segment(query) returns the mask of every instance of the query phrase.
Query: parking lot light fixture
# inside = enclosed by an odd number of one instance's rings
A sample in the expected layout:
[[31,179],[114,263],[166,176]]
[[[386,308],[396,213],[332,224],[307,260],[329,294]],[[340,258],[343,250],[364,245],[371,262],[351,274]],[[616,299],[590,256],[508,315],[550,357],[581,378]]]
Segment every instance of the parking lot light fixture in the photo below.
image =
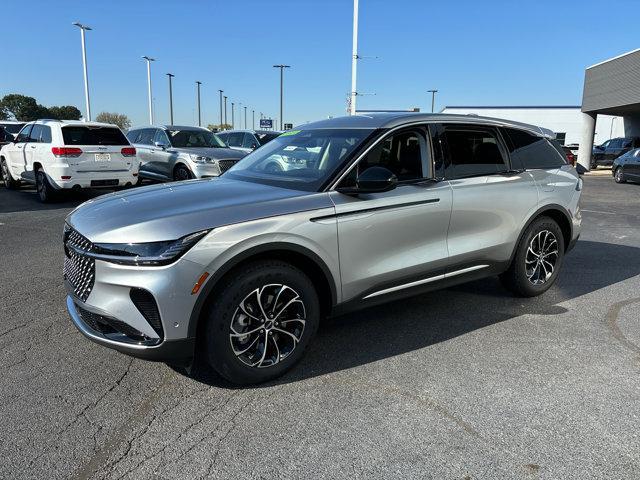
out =
[[147,65],[148,89],[148,95],[149,115],[149,119],[150,125],[154,125],[154,114],[153,110],[152,89],[151,79],[150,66],[151,62],[155,61],[155,59],[148,56],[141,56],[146,61]]
[[81,34],[81,41],[83,64],[83,72],[84,78],[85,94],[86,112],[85,121],[91,121],[90,98],[89,94],[88,75],[87,63],[86,50],[85,35],[85,31],[89,31],[93,29],[88,26],[84,25],[79,22],[74,22],[73,25],[80,28]]
[[246,130],[247,126],[247,106],[244,106],[244,127]]
[[227,120],[227,96],[224,96],[224,122],[225,128],[226,130]]
[[273,65],[274,68],[279,68],[280,70],[280,130],[284,129],[283,128],[283,72],[285,68],[289,68],[292,66],[288,65],[280,64],[278,65]]
[[220,129],[223,129],[223,90],[221,89],[219,89],[220,107]]
[[169,97],[170,117],[170,124],[173,125],[174,123],[173,112],[173,108],[172,87],[172,78],[176,75],[170,74],[172,73],[167,73],[168,78],[169,82]]
[[197,81],[196,80],[197,92],[197,101],[198,121],[198,126],[201,126],[201,111],[200,92],[200,87],[202,83],[203,82]]
[[426,90],[432,94],[431,111],[431,113],[434,113],[435,98],[435,94],[439,91],[436,89],[432,89],[430,90]]
[[232,129],[236,129],[235,128],[234,111],[235,103],[233,102],[231,102],[231,125]]
[[252,129],[256,130],[255,129],[255,110],[252,109]]

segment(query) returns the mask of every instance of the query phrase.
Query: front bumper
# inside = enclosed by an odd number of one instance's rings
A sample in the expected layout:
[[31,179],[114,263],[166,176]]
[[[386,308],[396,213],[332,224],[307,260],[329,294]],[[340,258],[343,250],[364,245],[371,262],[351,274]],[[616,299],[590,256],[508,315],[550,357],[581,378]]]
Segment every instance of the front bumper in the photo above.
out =
[[83,319],[73,298],[69,295],[66,300],[67,308],[69,314],[74,324],[83,335],[92,341],[106,347],[111,348],[134,357],[155,361],[161,361],[183,363],[187,363],[193,358],[195,345],[195,338],[188,338],[173,340],[165,340],[156,345],[146,345],[140,344],[119,342],[108,338],[103,334],[91,328]]

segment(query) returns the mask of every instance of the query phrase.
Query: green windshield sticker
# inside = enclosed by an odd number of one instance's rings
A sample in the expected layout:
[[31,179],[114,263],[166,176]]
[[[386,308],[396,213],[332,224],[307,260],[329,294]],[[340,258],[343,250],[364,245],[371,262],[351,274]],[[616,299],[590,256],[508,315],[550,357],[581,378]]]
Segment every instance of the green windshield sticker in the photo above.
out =
[[291,130],[281,134],[280,136],[290,136],[298,134],[301,131],[299,130]]

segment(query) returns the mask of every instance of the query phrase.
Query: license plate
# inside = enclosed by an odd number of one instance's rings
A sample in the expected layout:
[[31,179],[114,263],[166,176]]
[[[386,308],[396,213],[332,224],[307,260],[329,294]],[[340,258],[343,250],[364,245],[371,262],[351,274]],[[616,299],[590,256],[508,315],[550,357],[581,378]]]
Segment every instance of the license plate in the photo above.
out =
[[99,154],[95,154],[95,161],[97,162],[110,161],[110,154],[108,153],[97,153]]

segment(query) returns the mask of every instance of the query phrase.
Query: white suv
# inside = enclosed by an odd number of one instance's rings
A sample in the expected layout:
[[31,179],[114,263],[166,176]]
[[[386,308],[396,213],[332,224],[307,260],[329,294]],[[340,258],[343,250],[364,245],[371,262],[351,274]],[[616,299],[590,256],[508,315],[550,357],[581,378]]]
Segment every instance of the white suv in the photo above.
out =
[[0,171],[6,187],[12,189],[18,187],[21,181],[35,184],[41,201],[46,202],[53,200],[59,192],[65,189],[71,189],[132,186],[138,181],[139,164],[135,149],[117,126],[109,124],[90,122],[47,120],[39,120],[26,124],[17,135],[14,141],[4,146],[0,152]]

